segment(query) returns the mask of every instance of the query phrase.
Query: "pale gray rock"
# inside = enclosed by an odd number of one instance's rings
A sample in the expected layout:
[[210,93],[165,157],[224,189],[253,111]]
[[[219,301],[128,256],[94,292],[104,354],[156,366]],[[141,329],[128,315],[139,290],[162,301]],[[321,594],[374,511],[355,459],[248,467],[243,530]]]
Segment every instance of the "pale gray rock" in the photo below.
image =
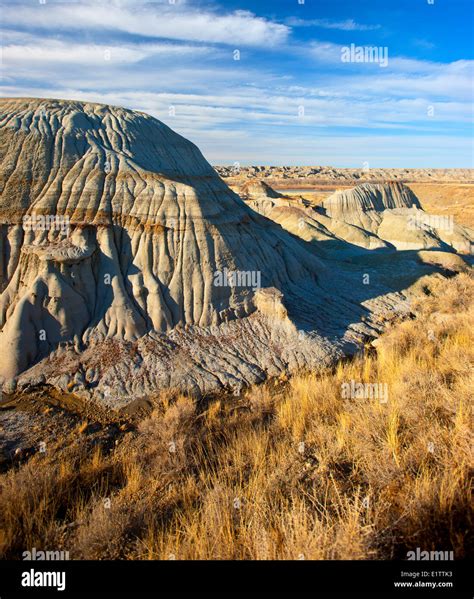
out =
[[[367,337],[372,338],[382,330],[385,316],[408,310],[403,290],[374,275],[369,288],[361,283],[366,267],[329,264],[319,250],[252,209],[219,178],[197,147],[149,115],[111,106],[64,100],[2,99],[0,119],[0,342],[3,352],[0,373],[7,385],[16,377],[23,382],[43,375],[45,382],[65,391],[73,390],[113,408],[170,386],[199,395],[226,387],[238,389],[284,372],[329,362],[344,354],[354,352]],[[332,240],[331,217],[322,215],[315,228]],[[230,272],[237,276],[238,284],[228,284]],[[369,246],[377,237],[369,230]],[[347,230],[354,226],[342,219]],[[225,273],[227,284],[218,281]]]
[[409,187],[398,181],[382,184],[366,183],[350,189],[336,192],[322,202],[326,216],[370,232],[384,242],[400,250],[444,249],[469,254],[474,232],[467,227],[457,225],[449,216],[431,215],[424,212],[417,197]]

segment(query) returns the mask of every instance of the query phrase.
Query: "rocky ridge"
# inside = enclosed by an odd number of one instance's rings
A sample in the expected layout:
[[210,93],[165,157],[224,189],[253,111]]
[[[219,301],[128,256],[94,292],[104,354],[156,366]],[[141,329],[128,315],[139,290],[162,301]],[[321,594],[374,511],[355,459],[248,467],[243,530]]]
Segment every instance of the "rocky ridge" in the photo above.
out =
[[327,166],[241,166],[237,163],[229,166],[214,166],[216,172],[223,178],[234,184],[257,177],[272,186],[287,186],[293,188],[305,188],[320,185],[355,185],[366,182],[383,183],[387,181],[397,181],[405,183],[421,182],[432,183],[445,183],[449,182],[474,183],[474,169],[436,169],[422,168],[414,169],[372,168],[368,166],[364,168],[342,168]]

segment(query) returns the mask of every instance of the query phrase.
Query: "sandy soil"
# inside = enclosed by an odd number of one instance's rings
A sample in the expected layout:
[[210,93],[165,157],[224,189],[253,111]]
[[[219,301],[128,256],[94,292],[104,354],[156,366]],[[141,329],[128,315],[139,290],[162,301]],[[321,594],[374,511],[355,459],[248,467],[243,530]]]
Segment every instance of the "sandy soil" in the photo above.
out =
[[9,396],[4,394],[0,401],[0,473],[8,470],[13,466],[26,462],[35,454],[47,451],[61,440],[62,444],[67,444],[69,437],[84,433],[93,445],[99,445],[105,449],[110,449],[125,434],[134,428],[135,422],[151,411],[140,406],[131,404],[126,410],[105,410],[90,402],[86,402],[73,394],[61,393],[50,387],[42,387]]

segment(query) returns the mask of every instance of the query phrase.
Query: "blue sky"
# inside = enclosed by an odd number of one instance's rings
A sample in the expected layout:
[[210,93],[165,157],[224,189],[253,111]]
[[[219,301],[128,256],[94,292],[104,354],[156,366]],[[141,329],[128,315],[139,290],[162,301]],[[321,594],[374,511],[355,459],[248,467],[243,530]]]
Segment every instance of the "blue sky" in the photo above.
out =
[[[149,112],[197,144],[212,164],[317,165],[387,167],[473,167],[472,123],[473,113],[473,0],[317,0],[266,0],[213,2],[194,0],[118,1],[29,0],[24,2],[2,1],[2,74],[1,95],[71,98],[110,103]],[[343,51],[352,44],[356,48],[378,48],[388,63],[342,61]]]

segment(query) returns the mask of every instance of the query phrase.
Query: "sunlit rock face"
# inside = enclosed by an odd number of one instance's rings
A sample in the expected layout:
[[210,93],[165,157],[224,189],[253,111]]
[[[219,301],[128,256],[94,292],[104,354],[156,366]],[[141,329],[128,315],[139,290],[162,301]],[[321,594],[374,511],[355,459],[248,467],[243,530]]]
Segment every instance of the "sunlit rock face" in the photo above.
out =
[[401,298],[383,288],[368,291],[350,283],[350,273],[335,275],[312,247],[247,206],[216,174],[196,146],[150,115],[111,106],[63,100],[1,99],[0,104],[0,229],[0,342],[3,353],[0,374],[9,388],[25,386],[40,376],[49,383],[116,406],[169,385],[200,393],[228,386],[237,389],[283,371],[325,362],[356,346],[365,335],[377,334],[381,304],[371,300],[384,293],[383,311],[395,310]]
[[434,215],[424,212],[416,195],[404,183],[392,182],[381,184],[367,183],[348,189],[337,191],[321,202],[320,206],[313,206],[303,197],[291,198],[277,193],[266,184],[251,181],[242,187],[244,201],[255,210],[278,223],[285,229],[309,242],[313,242],[328,255],[343,257],[359,252],[358,248],[365,250],[438,250],[468,254],[472,251],[473,230],[457,225],[449,215]]
[[327,216],[367,231],[377,236],[380,240],[389,244],[400,250],[443,249],[469,253],[473,233],[468,228],[456,225],[450,216],[431,215],[424,212],[417,197],[409,187],[400,182],[391,182],[383,184],[366,183],[350,189],[336,192],[321,203]]
[[416,196],[408,187],[401,183],[393,183],[382,184],[366,183],[347,190],[337,191],[322,202],[328,215],[334,218],[339,218],[347,221],[352,214],[354,220],[353,224],[360,224],[360,219],[364,214],[374,212],[382,212],[387,209],[408,208],[414,207],[421,209],[420,204]]

